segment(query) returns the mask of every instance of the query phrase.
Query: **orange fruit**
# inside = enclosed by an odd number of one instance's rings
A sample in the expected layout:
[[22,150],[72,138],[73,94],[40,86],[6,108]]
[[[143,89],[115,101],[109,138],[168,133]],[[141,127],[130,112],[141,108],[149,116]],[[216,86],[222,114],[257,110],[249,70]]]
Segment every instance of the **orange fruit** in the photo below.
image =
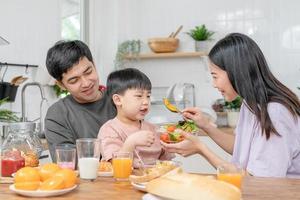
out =
[[39,188],[41,190],[56,190],[63,189],[65,188],[64,179],[63,177],[50,177],[52,178],[48,178],[46,181],[42,182]]
[[16,189],[25,190],[37,190],[39,188],[40,184],[40,182],[34,181],[30,182],[18,182],[14,184],[14,185]]
[[57,164],[53,163],[48,163],[44,165],[40,168],[39,173],[42,181],[46,181],[48,178],[53,177],[56,172],[61,169]]
[[30,167],[24,167],[17,171],[16,175],[15,176],[14,181],[15,183],[30,182],[40,182],[40,176],[38,170],[34,168]]
[[62,177],[64,180],[65,188],[69,188],[75,185],[77,181],[77,176],[75,172],[73,170],[69,169],[62,169],[58,171],[57,171],[54,176],[53,178],[60,177]]

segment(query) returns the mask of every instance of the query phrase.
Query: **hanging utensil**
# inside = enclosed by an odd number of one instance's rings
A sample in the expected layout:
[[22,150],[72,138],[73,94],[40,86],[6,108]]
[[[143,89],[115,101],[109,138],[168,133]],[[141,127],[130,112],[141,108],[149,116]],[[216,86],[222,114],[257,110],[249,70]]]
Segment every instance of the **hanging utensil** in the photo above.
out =
[[21,76],[17,76],[11,79],[13,80],[10,81],[11,85],[15,85],[15,84],[18,80],[18,79],[22,78],[22,74]]
[[20,85],[28,79],[27,77],[22,77],[20,78],[16,81],[14,85],[17,86],[19,86]]
[[13,78],[10,82],[11,86],[12,85],[18,86],[24,82],[29,78],[25,77],[24,78],[21,74],[21,76],[17,76]]

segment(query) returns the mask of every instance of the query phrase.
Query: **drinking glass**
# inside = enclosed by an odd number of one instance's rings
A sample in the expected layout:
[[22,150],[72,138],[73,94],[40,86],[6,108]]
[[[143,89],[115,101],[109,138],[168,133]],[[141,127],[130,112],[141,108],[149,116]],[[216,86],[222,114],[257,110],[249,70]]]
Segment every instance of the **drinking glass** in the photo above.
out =
[[234,185],[240,189],[241,189],[242,181],[244,175],[244,171],[242,167],[240,165],[231,163],[224,163],[217,167],[217,179],[223,181],[227,182]]
[[112,162],[113,168],[113,172],[114,178],[118,181],[128,181],[128,179],[132,172],[132,170],[133,154],[130,152],[117,152],[113,153],[113,158]]
[[81,138],[83,139],[78,139],[77,138],[76,143],[78,158],[78,166],[79,170],[80,178],[93,180],[97,178],[97,174],[99,165],[100,153],[100,140],[99,140],[92,138]]
[[75,145],[69,144],[59,144],[61,145],[56,145],[55,149],[56,155],[56,163],[62,168],[66,168],[70,169],[75,170],[76,151],[76,149]]

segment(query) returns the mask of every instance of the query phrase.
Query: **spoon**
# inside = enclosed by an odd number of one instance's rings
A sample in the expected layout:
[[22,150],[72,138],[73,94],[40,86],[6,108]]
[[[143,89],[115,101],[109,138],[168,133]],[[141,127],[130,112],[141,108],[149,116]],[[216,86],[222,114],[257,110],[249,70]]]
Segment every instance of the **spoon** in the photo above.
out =
[[176,113],[180,113],[181,115],[182,111],[181,110],[177,108],[174,104],[171,104],[168,98],[163,98],[163,102],[167,109],[172,112]]
[[139,168],[144,175],[145,169],[145,165],[137,151],[138,150],[134,150],[134,152],[136,155],[141,165],[141,168]]

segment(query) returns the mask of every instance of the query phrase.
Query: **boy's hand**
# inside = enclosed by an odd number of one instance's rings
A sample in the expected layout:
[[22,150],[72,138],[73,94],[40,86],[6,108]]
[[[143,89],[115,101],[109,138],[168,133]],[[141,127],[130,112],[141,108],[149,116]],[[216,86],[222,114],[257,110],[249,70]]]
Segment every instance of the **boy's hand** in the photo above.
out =
[[135,133],[128,137],[130,138],[130,139],[134,145],[135,146],[151,146],[154,142],[155,139],[154,134],[156,134],[150,131],[139,131]]

